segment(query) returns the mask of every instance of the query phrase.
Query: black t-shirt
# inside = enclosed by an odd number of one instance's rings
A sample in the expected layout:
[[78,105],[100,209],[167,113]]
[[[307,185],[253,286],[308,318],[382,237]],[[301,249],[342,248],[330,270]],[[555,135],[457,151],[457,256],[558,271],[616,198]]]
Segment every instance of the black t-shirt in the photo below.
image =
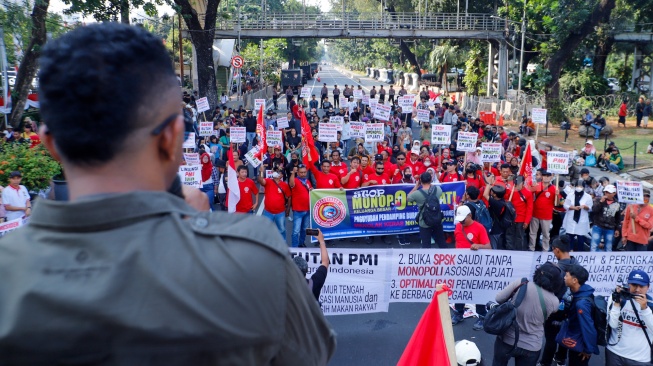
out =
[[301,137],[297,135],[298,136],[292,137],[289,133],[286,137],[286,141],[287,141],[291,149],[294,149],[301,143],[302,139]]
[[492,234],[498,234],[505,231],[500,224],[500,220],[502,216],[503,212],[505,208],[505,200],[497,200],[491,197],[488,201],[489,205],[488,209],[493,220],[492,227]]
[[244,120],[244,124],[246,128],[246,132],[253,133],[251,132],[256,132],[257,121],[256,118],[252,117],[246,117]]
[[317,301],[319,301],[319,297],[323,286],[326,280],[327,274],[327,269],[324,265],[320,265],[316,271],[311,277],[311,279],[313,282],[312,291]]

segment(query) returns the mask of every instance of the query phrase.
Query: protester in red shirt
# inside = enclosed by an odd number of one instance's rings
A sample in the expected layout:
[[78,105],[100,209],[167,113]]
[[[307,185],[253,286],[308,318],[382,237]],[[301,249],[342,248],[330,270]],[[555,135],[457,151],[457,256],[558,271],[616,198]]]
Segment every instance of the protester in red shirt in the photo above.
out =
[[[238,175],[238,183],[240,191],[240,199],[236,207],[236,213],[251,213],[255,210],[258,205],[259,198],[258,197],[259,190],[253,180],[247,177],[248,173],[247,167],[243,166],[239,166],[237,171]],[[254,199],[251,197],[254,196]]]
[[508,195],[505,199],[509,199],[515,209],[516,215],[515,221],[517,225],[513,225],[506,230],[506,250],[518,250],[523,251],[527,250],[527,244],[525,236],[526,232],[525,231],[529,226],[532,217],[533,207],[533,199],[531,191],[524,187],[524,182],[525,180],[523,176],[516,176],[514,183],[513,191],[511,192],[512,196]]
[[484,172],[478,170],[478,166],[474,164],[470,164],[468,168],[466,169],[465,174],[466,187],[473,186],[482,191],[485,189],[486,184],[483,178]]
[[340,152],[338,151],[333,151],[331,154],[332,163],[331,164],[330,172],[338,177],[339,182],[341,180],[340,179],[343,175],[347,174],[348,169],[345,163],[343,163],[341,159]]
[[348,189],[353,189],[361,187],[364,180],[364,175],[360,167],[360,157],[353,157],[350,162],[350,169],[348,173],[342,176],[341,181],[343,188]]
[[490,162],[484,162],[483,165],[483,169],[481,169],[485,172],[491,172],[495,177],[499,177],[500,176],[500,172],[493,164],[492,166]]
[[316,185],[318,189],[323,189],[342,188],[339,178],[334,174],[330,172],[331,166],[331,162],[328,160],[324,160],[321,165],[321,171],[317,170],[317,169],[314,165],[310,165],[310,169],[315,177],[316,181]]
[[389,158],[390,154],[386,151],[385,151],[381,153],[382,159],[382,161],[384,165],[384,170],[388,176],[391,179],[397,167],[396,165],[391,162]]
[[[392,173],[392,175],[391,179],[393,184],[399,183],[401,182],[403,178],[402,171],[406,168],[411,168],[411,175],[412,173],[412,167],[409,166],[406,162],[406,154],[403,152],[399,152],[396,157],[397,165],[396,164],[395,169]],[[386,172],[388,172],[387,169]]]
[[535,196],[533,214],[530,224],[530,237],[529,250],[534,251],[537,240],[538,229],[541,229],[542,235],[542,239],[541,244],[543,252],[549,252],[550,228],[554,209],[558,196],[558,188],[551,184],[552,177],[551,173],[542,169],[538,169],[542,177],[542,182],[534,186],[533,192]]
[[377,154],[381,154],[384,150],[385,151],[390,155],[392,154],[392,149],[389,145],[388,147],[388,141],[386,140],[382,141],[384,142],[377,143]]
[[307,178],[307,167],[301,164],[294,168],[291,173],[289,179],[289,186],[291,189],[291,201],[293,216],[293,227],[291,243],[291,247],[305,247],[306,230],[310,222],[310,208],[309,193],[313,188],[310,182]]
[[456,167],[457,169],[457,164],[452,160],[447,161],[443,161],[443,166],[445,170],[440,176],[439,181],[442,183],[462,181],[465,180],[463,176],[457,172]]
[[285,214],[287,206],[287,201],[291,195],[290,186],[281,180],[282,174],[276,169],[272,174],[272,179],[264,178],[265,171],[262,168],[258,181],[261,186],[265,187],[264,196],[264,208],[262,214],[262,216],[266,217],[273,221],[277,227],[284,241],[286,241],[286,235]]
[[382,162],[378,161],[375,164],[375,174],[370,175],[366,176],[364,181],[362,185],[364,187],[379,185],[383,185],[390,184],[391,182],[388,176],[384,172],[384,166]]
[[509,164],[502,164],[500,168],[500,176],[496,177],[495,186],[503,186],[506,190],[506,197],[509,197],[514,185],[510,178],[512,174]]
[[362,170],[364,177],[371,174],[374,174],[375,172],[374,166],[370,164],[370,158],[365,155],[361,157],[361,164],[360,169]]
[[415,151],[416,150],[412,150],[410,154],[410,158],[406,163],[407,165],[411,167],[414,176],[418,176],[426,170],[426,168],[423,163],[419,160],[419,150]]

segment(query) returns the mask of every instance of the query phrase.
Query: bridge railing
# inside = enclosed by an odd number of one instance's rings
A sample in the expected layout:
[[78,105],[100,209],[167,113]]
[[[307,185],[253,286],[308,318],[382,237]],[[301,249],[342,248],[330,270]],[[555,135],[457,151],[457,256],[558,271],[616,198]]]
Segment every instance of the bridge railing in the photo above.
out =
[[241,30],[286,30],[335,29],[380,30],[398,29],[411,30],[461,30],[484,31],[502,31],[505,27],[505,22],[488,14],[472,14],[462,15],[439,13],[422,14],[416,13],[339,13],[304,14],[271,13],[242,15],[239,21],[237,17],[230,19],[219,19],[216,24],[216,30],[237,30],[239,26]]

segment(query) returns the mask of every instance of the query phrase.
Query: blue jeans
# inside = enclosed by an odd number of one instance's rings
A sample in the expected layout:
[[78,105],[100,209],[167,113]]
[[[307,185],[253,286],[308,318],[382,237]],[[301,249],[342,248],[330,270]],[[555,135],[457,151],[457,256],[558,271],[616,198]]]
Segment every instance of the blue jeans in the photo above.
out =
[[268,218],[274,222],[284,241],[285,243],[286,239],[285,216],[285,211],[277,214],[273,214],[267,211],[268,210],[263,210],[262,215],[263,216]]
[[204,184],[200,191],[204,192],[207,196],[209,201],[211,211],[214,211],[214,200],[215,194],[214,187],[215,187],[213,183],[209,183],[211,184]]
[[607,166],[608,170],[614,173],[618,173],[620,170],[620,169],[617,165],[612,163],[608,163]]
[[253,146],[253,142],[256,137],[256,133],[254,132],[246,132],[246,137],[248,144],[248,150],[252,148]]
[[596,124],[591,124],[592,127],[595,128],[595,134],[594,139],[598,139],[600,135],[600,131],[605,127],[600,126]]
[[296,247],[305,243],[306,233],[310,220],[310,211],[293,211],[293,226],[291,246]]
[[[591,240],[590,249],[592,252],[603,251],[611,252],[612,251],[615,229],[604,229],[597,225],[594,225],[591,232],[592,236]],[[602,238],[605,246],[602,250],[598,247]]]

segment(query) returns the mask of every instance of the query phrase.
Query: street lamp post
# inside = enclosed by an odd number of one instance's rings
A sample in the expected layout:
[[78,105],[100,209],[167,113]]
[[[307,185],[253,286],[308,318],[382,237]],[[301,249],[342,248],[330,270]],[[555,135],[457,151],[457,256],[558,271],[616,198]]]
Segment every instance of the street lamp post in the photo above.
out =
[[524,5],[522,21],[521,28],[521,40],[520,57],[519,66],[518,89],[518,94],[521,93],[522,87],[523,60],[524,54],[525,41],[526,23],[526,0],[524,0]]

